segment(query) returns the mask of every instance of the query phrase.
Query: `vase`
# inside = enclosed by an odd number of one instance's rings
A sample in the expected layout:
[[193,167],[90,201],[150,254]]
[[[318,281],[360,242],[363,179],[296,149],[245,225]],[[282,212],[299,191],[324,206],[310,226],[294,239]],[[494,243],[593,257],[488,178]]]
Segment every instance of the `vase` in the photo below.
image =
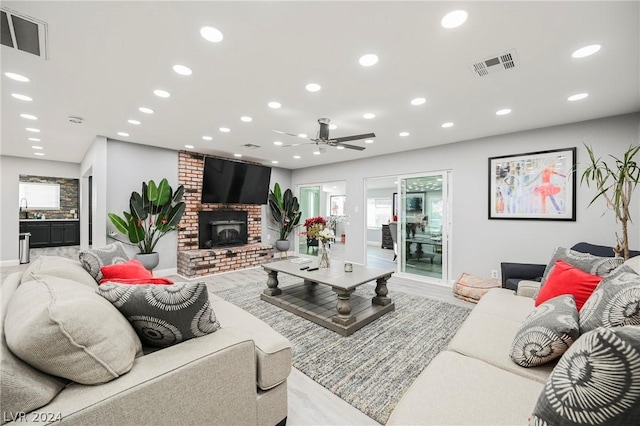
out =
[[285,239],[281,240],[277,240],[275,243],[275,248],[280,252],[285,252],[289,250],[290,246],[290,241]]
[[324,241],[320,241],[319,248],[319,254],[320,258],[319,265],[320,268],[329,268],[330,266],[330,252],[329,243]]
[[151,253],[138,253],[134,256],[147,270],[151,271],[158,265],[159,261],[159,252],[153,252]]

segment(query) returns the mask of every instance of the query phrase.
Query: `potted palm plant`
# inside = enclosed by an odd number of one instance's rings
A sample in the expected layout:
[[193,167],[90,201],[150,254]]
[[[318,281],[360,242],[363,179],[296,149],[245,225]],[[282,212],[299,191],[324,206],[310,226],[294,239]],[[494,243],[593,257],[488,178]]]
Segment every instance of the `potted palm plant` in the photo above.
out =
[[617,256],[622,254],[625,259],[629,259],[628,223],[631,219],[629,207],[633,192],[640,180],[640,165],[635,158],[640,151],[640,145],[630,146],[621,159],[610,155],[614,162],[609,164],[600,158],[596,158],[592,148],[585,144],[589,157],[590,162],[587,168],[582,174],[581,183],[585,182],[588,187],[594,182],[597,192],[589,204],[593,204],[598,198],[604,198],[607,207],[613,211],[617,222],[621,222],[622,230],[622,240],[616,235],[616,242],[615,251]]
[[272,225],[271,229],[278,233],[278,239],[276,242],[276,249],[279,251],[286,251],[290,248],[289,236],[299,224],[301,214],[297,197],[293,196],[292,190],[288,189],[283,193],[278,182],[270,192],[268,198],[268,202],[272,217]]
[[161,238],[168,233],[175,230],[184,213],[186,207],[185,203],[181,201],[184,193],[184,188],[181,184],[174,192],[165,177],[157,185],[152,179],[147,183],[143,181],[141,194],[135,191],[131,194],[129,202],[130,212],[123,212],[123,217],[109,212],[108,217],[119,232],[127,236],[130,244],[138,247],[139,251],[136,257],[148,269],[153,269],[159,263],[159,255],[155,250],[156,245]]

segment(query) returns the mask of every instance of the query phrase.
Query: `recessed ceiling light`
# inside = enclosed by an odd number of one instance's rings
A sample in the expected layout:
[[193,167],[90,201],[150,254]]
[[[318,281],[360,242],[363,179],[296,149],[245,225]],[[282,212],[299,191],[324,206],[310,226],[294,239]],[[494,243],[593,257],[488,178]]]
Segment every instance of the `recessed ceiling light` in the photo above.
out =
[[128,123],[135,125],[140,125],[141,123],[140,121],[132,119],[130,119],[129,118]]
[[359,60],[359,62],[361,65],[366,67],[374,65],[378,62],[379,59],[377,55],[373,54],[366,54],[362,56],[361,56]]
[[39,129],[35,128],[26,128],[26,130],[30,132],[39,133],[40,131]]
[[185,148],[190,149],[194,149],[194,146],[192,145],[187,145],[189,144],[185,145],[184,144]]
[[596,44],[592,45],[591,45],[580,48],[573,52],[572,55],[573,58],[581,58],[586,57],[598,52],[600,50],[601,46],[602,45]]
[[314,151],[313,154],[316,155],[320,155],[320,151]]
[[30,97],[25,95],[13,93],[12,94],[11,96],[17,99],[24,101],[30,101],[34,100]]
[[426,101],[426,99],[424,98],[418,97],[420,98],[415,98],[410,102],[412,106],[413,105],[416,106],[424,104]]
[[446,122],[442,124],[441,127],[445,128],[449,128],[453,126],[455,124],[452,122]]
[[192,70],[188,67],[183,65],[178,64],[173,66],[173,70],[177,73],[181,75],[188,76],[192,74]]
[[304,133],[301,133],[297,135],[298,137],[303,138],[307,138],[308,136],[308,135]]
[[307,91],[314,92],[321,90],[321,86],[319,84],[315,83],[310,83],[305,86],[305,87]]
[[279,141],[274,141],[274,145],[278,146],[282,146],[283,144],[283,142]]
[[20,117],[31,120],[37,120],[38,118],[36,116],[29,114],[20,114]]
[[203,136],[202,135],[202,139],[207,141],[211,141],[213,138],[210,136],[205,136],[207,135]]
[[34,146],[36,145],[32,146],[32,149],[41,150],[43,150],[43,147],[41,146]]
[[147,114],[153,114],[154,112],[154,110],[150,108],[146,107],[140,107],[139,110],[140,111]]
[[217,43],[223,40],[223,35],[218,29],[211,27],[207,26],[200,28],[200,33],[203,38],[208,41],[215,43]]
[[46,155],[44,153],[40,152],[34,152],[34,155],[42,156]]
[[125,137],[129,137],[130,136],[129,133],[123,132],[117,132],[117,135]]
[[276,164],[280,163],[276,160],[271,161],[272,164]]
[[374,140],[370,139],[368,139],[364,141],[365,143],[370,144],[374,143]]
[[167,98],[171,96],[170,93],[164,90],[158,89],[157,89],[152,92],[156,95],[156,96],[164,98]]
[[399,135],[399,136],[404,137],[406,137],[410,135],[410,133],[405,131],[404,132],[400,132]]
[[294,155],[293,158],[295,159],[299,159],[302,157],[298,155]]
[[13,80],[21,82],[26,82],[30,81],[29,78],[19,74],[10,72],[5,72],[5,76]]
[[230,129],[225,127],[220,127],[219,130],[221,132],[226,133],[230,132]]
[[373,113],[365,113],[363,116],[363,118],[367,119],[371,119],[375,118],[376,115]]
[[237,153],[233,155],[235,156],[233,157],[241,158],[242,156],[242,154]]
[[579,93],[581,94],[577,94],[567,97],[568,101],[575,101],[583,99],[587,97],[588,97],[588,93]]
[[338,126],[334,124],[330,124],[329,127],[329,129],[334,130],[338,128]]
[[345,148],[345,147],[341,145],[337,145],[337,146],[336,148],[340,150],[346,149]]
[[268,103],[268,106],[273,109],[277,109],[281,107],[281,105],[280,103],[275,101],[272,101]]
[[511,113],[511,109],[505,108],[507,109],[501,109],[497,111],[496,110],[496,115],[506,115],[510,113]]
[[250,122],[252,121],[252,117],[247,116],[243,116],[239,119],[241,119],[241,121],[246,122]]
[[442,27],[449,29],[458,27],[459,26],[466,22],[468,15],[466,11],[462,10],[456,10],[447,14],[442,18],[441,23]]
[[38,142],[42,141],[40,140],[42,139],[31,137],[27,139],[30,141]]

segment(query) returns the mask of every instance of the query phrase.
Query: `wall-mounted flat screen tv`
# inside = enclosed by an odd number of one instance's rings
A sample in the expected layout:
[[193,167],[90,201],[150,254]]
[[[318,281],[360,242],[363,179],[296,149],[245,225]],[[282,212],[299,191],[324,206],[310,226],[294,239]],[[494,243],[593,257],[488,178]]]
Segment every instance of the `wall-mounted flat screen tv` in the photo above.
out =
[[201,203],[211,203],[266,204],[269,191],[271,168],[264,166],[210,157],[205,157],[203,174],[202,195]]

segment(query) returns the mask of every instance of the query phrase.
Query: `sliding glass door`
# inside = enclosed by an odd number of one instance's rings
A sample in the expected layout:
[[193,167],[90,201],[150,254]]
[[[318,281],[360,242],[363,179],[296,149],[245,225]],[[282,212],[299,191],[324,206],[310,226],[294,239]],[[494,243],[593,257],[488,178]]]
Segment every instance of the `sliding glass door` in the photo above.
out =
[[449,268],[449,243],[450,227],[449,176],[450,172],[445,171],[412,175],[400,176],[398,180],[398,196],[394,202],[394,209],[397,213],[397,236],[399,256],[398,274],[410,274],[412,278],[419,277],[424,280],[444,284],[448,283],[450,273]]

